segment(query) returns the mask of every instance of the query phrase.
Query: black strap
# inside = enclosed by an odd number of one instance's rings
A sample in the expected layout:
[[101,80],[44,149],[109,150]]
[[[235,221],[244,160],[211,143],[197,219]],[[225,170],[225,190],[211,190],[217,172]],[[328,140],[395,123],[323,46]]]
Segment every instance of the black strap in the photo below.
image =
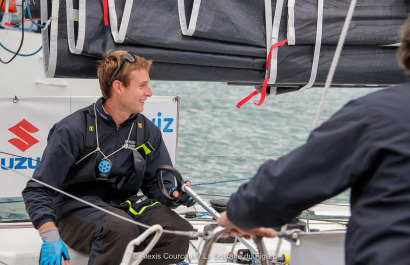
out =
[[143,114],[137,114],[136,124],[134,126],[136,125],[136,145],[137,147],[143,144],[144,144],[145,133],[145,129],[144,118]]
[[83,112],[86,128],[86,132],[84,145],[84,149],[95,149],[95,144],[96,133],[95,118],[93,115],[92,116],[88,110],[84,110]]

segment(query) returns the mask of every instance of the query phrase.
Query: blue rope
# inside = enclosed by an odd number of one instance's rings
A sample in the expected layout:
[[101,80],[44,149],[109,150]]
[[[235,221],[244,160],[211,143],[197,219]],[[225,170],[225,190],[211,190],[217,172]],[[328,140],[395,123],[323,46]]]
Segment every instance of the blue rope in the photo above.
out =
[[248,180],[252,178],[243,178],[241,179],[229,180],[221,181],[211,182],[205,183],[191,184],[191,186],[196,186],[205,185],[216,184],[230,182],[239,181]]
[[197,217],[209,216],[208,215],[210,214],[207,212],[202,212],[202,214],[201,215],[197,215]]
[[[36,54],[41,51],[42,47],[42,45],[38,50],[30,54],[23,54],[19,53],[16,55],[26,57],[32,56]],[[15,52],[10,50],[7,48],[0,42],[0,46],[7,51],[13,54],[17,54]]]
[[22,200],[20,201],[6,201],[0,202],[0,204],[15,203],[21,203],[25,201]]
[[19,218],[5,217],[0,217],[0,219],[7,220],[25,220],[28,218]]
[[9,0],[9,3],[14,6],[16,7],[21,6],[23,5],[15,4],[14,4],[10,1],[12,0]]
[[[31,14],[29,1],[27,1],[26,4],[27,4],[27,8],[24,11],[24,13],[25,15],[27,11],[29,15],[29,17],[30,19],[33,24],[41,28],[45,27],[45,25],[43,25],[36,23],[33,19]],[[14,4],[10,1],[12,0],[9,0],[9,3],[14,6],[17,7],[19,7],[23,5],[15,4]],[[22,23],[24,23],[23,21]]]
[[251,256],[255,265],[257,265],[258,264],[253,253],[252,252],[251,250],[250,252]]
[[28,11],[29,17],[32,23],[38,27],[43,28],[46,26],[44,25],[42,25],[35,22],[32,17],[30,9],[29,1],[27,2],[27,6],[26,10]]

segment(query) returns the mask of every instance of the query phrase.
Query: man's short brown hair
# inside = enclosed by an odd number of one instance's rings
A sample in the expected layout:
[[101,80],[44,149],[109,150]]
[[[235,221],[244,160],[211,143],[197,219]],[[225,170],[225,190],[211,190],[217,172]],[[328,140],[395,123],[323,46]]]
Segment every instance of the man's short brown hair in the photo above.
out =
[[[124,55],[128,53],[127,51],[117,51],[108,55],[103,59],[101,60],[98,68],[97,73],[99,79],[100,87],[102,93],[102,97],[106,99],[111,97],[111,90],[112,84],[115,80],[119,80],[126,86],[128,86],[130,81],[129,77],[129,73],[137,69],[146,69],[148,72],[150,69],[152,64],[152,60],[148,60],[142,57],[134,55],[135,61],[132,63],[125,59],[121,68],[122,60],[123,62]],[[113,75],[117,68],[120,68],[118,72],[113,76]]]
[[405,68],[407,77],[410,79],[410,14],[407,19],[403,25],[402,24],[401,33],[401,45],[398,50],[397,56],[398,56],[399,63]]

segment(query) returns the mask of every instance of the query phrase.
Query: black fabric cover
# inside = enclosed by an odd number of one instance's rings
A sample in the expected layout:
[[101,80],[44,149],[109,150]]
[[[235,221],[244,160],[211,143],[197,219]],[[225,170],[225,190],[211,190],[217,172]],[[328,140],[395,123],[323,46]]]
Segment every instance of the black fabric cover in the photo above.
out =
[[[261,85],[265,77],[266,52],[265,13],[264,1],[246,0],[201,0],[196,29],[193,36],[184,36],[181,31],[177,1],[146,0],[134,0],[124,43],[115,43],[110,26],[104,26],[102,1],[86,1],[86,32],[83,50],[79,55],[70,53],[68,45],[66,0],[59,0],[57,52],[51,43],[45,43],[44,47],[45,59],[54,60],[50,55],[57,53],[55,74],[51,77],[96,78],[96,68],[98,60],[108,53],[117,50],[127,50],[154,61],[153,68],[150,74],[153,80],[205,81],[228,82],[255,85]],[[395,46],[388,46],[400,42],[400,26],[404,21],[410,8],[410,2],[389,0],[365,0],[358,3],[333,81],[333,86],[352,86],[375,85],[383,86],[407,80],[404,73],[397,63]],[[295,6],[295,22],[296,46],[285,45],[278,48],[277,80],[274,86],[283,87],[300,87],[309,82],[315,46],[317,15],[317,1],[309,0],[297,0]],[[321,49],[318,72],[315,85],[319,86],[324,84],[350,2],[346,0],[325,1],[322,45]],[[287,0],[284,0],[279,36],[279,40],[286,39],[288,20]],[[124,0],[115,0],[118,25],[120,25],[124,11]],[[185,9],[187,24],[189,24],[192,8],[192,1],[185,0]],[[42,0],[43,10],[48,10],[46,16],[51,17],[51,0]],[[79,0],[74,0],[74,9],[78,8]],[[272,0],[273,15],[277,1]],[[50,28],[42,34],[49,36]],[[46,60],[45,67],[47,72],[49,65]],[[52,23],[51,27],[55,27],[57,23]],[[46,37],[45,42],[50,40]]]

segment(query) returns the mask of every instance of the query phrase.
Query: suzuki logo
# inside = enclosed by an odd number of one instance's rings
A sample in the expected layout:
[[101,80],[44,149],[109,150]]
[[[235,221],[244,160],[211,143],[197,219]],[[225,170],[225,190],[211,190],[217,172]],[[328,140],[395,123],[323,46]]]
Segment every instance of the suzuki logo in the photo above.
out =
[[16,147],[23,152],[24,152],[29,148],[39,142],[38,140],[29,134],[30,133],[34,133],[39,131],[39,129],[34,126],[27,121],[27,120],[23,119],[23,120],[14,126],[8,129],[10,131],[14,134],[20,138],[13,138],[7,141]]

